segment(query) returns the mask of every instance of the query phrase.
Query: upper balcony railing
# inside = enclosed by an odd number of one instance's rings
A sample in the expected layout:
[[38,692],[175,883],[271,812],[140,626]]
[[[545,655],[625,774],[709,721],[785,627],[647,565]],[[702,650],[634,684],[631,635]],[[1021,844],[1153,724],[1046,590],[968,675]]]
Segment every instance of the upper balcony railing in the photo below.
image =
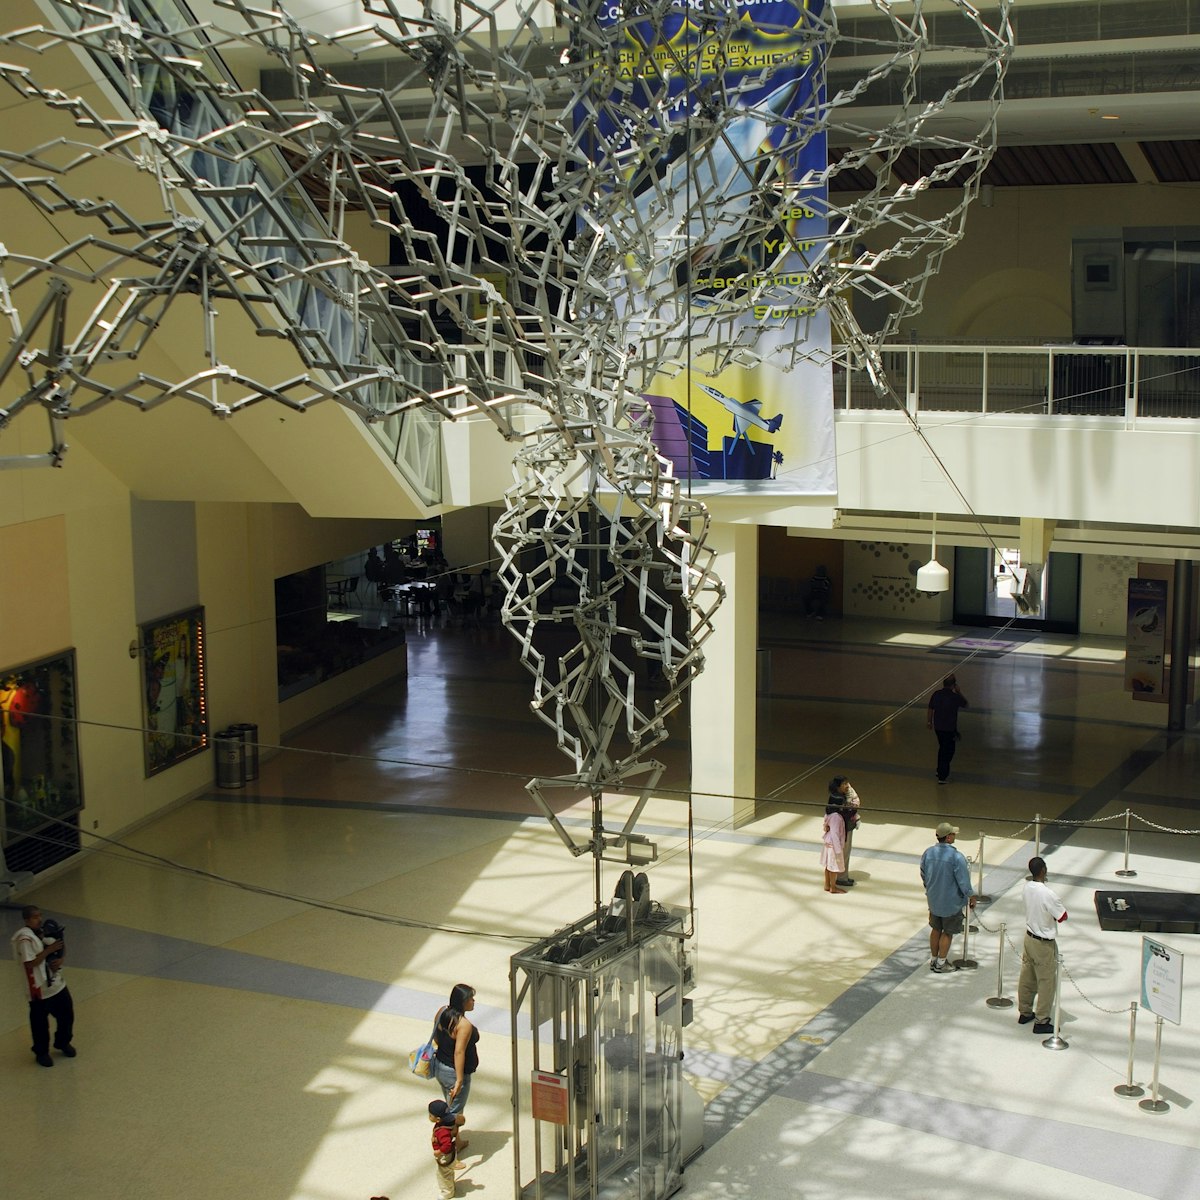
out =
[[[1200,419],[1200,350],[1116,347],[925,344],[888,345],[882,351],[883,370],[893,391],[910,414],[963,413],[1017,417],[1109,418],[1132,428],[1136,423],[1166,419]],[[841,411],[896,410],[896,400],[877,394],[863,371],[846,369],[845,358],[834,366],[835,407]]]

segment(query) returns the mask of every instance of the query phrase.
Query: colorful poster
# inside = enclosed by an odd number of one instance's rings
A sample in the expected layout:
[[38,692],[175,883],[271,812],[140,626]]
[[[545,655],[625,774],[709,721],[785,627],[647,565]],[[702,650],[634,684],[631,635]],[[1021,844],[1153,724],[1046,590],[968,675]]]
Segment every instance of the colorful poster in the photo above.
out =
[[194,609],[141,627],[146,774],[150,776],[208,747],[208,734],[204,664],[203,609]]
[[826,134],[804,119],[824,97],[824,42],[820,36],[825,0],[738,0],[734,36],[713,38],[710,17],[682,2],[662,24],[623,18],[622,5],[603,7],[600,24],[615,26],[617,81],[658,115],[652,133],[622,115],[630,104],[598,107],[596,161],[630,178],[635,212],[613,216],[618,238],[636,228],[638,238],[652,238],[652,254],[626,255],[614,293],[632,297],[625,314],[630,343],[686,343],[686,367],[659,373],[643,392],[655,416],[655,443],[696,491],[834,494],[836,489],[829,312],[811,305],[808,279],[830,249],[825,185],[803,187],[804,176],[820,179],[827,166]]
[[54,826],[83,807],[76,733],[75,665],[72,651],[60,656],[0,673],[0,747],[3,763],[0,797],[4,801],[0,828],[4,844],[49,825]]
[[1168,584],[1166,580],[1152,579],[1129,579],[1127,595],[1127,642],[1125,668],[1125,689],[1144,699],[1166,699],[1165,674],[1164,670],[1168,611]]

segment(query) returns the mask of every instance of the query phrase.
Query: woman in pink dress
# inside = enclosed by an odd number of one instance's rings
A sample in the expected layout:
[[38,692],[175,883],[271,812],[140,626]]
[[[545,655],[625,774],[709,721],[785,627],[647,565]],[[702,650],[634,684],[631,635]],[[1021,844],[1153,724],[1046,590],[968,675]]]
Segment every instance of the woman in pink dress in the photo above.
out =
[[836,894],[846,894],[846,889],[838,886],[837,882],[839,877],[845,870],[845,850],[846,828],[843,804],[830,802],[825,811],[820,862],[824,870],[825,883],[824,891]]

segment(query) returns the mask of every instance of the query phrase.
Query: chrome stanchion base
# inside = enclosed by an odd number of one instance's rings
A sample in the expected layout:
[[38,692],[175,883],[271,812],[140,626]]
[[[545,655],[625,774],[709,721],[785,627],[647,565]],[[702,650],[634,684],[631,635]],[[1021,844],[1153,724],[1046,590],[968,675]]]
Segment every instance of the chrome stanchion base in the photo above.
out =
[[1116,876],[1125,877],[1133,877],[1137,876],[1138,872],[1132,869],[1120,869],[1115,872]]
[[1013,1007],[1013,1000],[1006,997],[999,996],[986,999],[987,1006],[998,1009],[1009,1008]]
[[1122,1084],[1114,1087],[1114,1093],[1120,1096],[1127,1097],[1136,1097],[1144,1094],[1144,1089],[1135,1084]]
[[1054,1034],[1042,1041],[1043,1048],[1054,1050],[1064,1050],[1068,1048],[1069,1044],[1065,1039],[1058,1035]]
[[1171,1107],[1169,1103],[1161,1099],[1157,1100],[1150,1098],[1139,1101],[1139,1108],[1149,1112],[1160,1113],[1168,1111]]
[[978,968],[978,961],[967,959],[954,960],[953,964],[957,970],[973,970]]

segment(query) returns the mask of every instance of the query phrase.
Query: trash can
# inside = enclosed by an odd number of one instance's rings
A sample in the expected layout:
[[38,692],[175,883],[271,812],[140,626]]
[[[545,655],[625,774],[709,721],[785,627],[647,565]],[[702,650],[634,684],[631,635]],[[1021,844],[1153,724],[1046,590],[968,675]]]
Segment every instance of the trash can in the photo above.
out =
[[229,729],[217,731],[213,735],[213,741],[215,756],[216,785],[221,788],[235,789],[243,787],[245,783],[245,747],[241,734]]
[[236,734],[241,738],[244,748],[244,782],[256,781],[259,776],[259,759],[258,726],[254,723],[237,723],[229,726],[229,732]]

